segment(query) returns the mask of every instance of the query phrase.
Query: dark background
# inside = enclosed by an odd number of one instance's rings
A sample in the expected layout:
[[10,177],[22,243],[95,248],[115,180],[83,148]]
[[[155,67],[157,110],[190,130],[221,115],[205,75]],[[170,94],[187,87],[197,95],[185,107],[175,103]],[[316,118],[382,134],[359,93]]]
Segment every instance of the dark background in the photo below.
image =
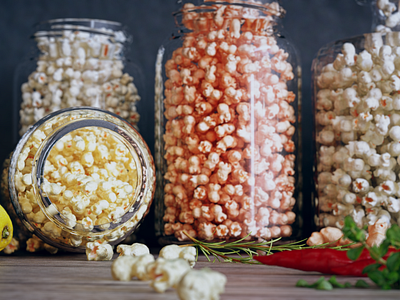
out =
[[[12,133],[13,115],[13,79],[16,66],[23,60],[28,58],[34,45],[30,37],[34,32],[34,24],[50,19],[59,18],[94,18],[118,21],[124,24],[133,38],[128,58],[136,62],[143,70],[145,81],[146,97],[142,99],[139,108],[142,120],[140,126],[140,131],[154,154],[154,65],[158,47],[171,35],[175,28],[172,12],[176,11],[179,7],[176,0],[37,0],[0,0],[0,142],[0,160],[3,161],[13,149],[15,138]],[[287,13],[283,21],[285,36],[297,46],[302,63],[302,93],[303,165],[305,221],[305,234],[311,230],[312,219],[310,189],[312,169],[312,122],[313,114],[311,106],[311,62],[320,47],[331,41],[362,34],[370,31],[372,20],[371,8],[367,6],[358,6],[355,0],[282,0],[282,4]],[[155,241],[153,230],[153,217],[152,212],[146,219],[138,234],[139,238],[151,244]]]

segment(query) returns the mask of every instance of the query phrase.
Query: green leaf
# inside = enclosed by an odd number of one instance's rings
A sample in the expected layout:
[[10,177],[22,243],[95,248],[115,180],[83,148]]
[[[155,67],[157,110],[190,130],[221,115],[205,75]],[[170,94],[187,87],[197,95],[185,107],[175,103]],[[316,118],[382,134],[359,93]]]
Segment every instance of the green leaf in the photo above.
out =
[[327,281],[324,279],[326,278],[322,276],[322,277],[319,278],[315,283],[310,285],[309,287],[315,288],[321,283],[324,281]]
[[306,281],[302,279],[301,279],[297,281],[296,286],[297,287],[308,287],[310,286],[307,281]]
[[381,271],[377,270],[376,271],[372,271],[368,273],[368,277],[379,286],[382,287],[384,286],[386,282],[385,278],[382,273]]
[[362,247],[353,248],[347,251],[347,255],[349,259],[353,260],[353,261],[358,259],[360,256],[364,248],[364,246],[360,246]]
[[369,249],[369,250],[371,257],[375,260],[379,260],[382,256],[383,258],[383,254],[380,247],[378,247],[375,245],[373,246]]
[[387,269],[392,272],[393,271],[398,271],[400,268],[400,252],[395,252],[397,253],[392,253],[387,259]]
[[372,264],[365,267],[362,272],[364,274],[374,271],[378,270],[382,265],[379,263],[374,263],[376,264]]
[[329,282],[325,280],[321,282],[316,288],[318,290],[332,290],[333,288],[332,284]]
[[355,242],[363,242],[365,239],[365,231],[357,227],[357,225],[354,221],[351,216],[346,216],[344,220],[344,228],[343,226],[342,231],[343,233],[345,238],[349,238],[351,240]]
[[355,287],[360,288],[369,288],[369,284],[366,281],[362,280],[357,280],[356,285],[355,283]]
[[333,287],[340,288],[347,288],[351,287],[351,284],[348,282],[347,282],[344,284],[339,283],[337,280],[336,276],[334,274],[328,281],[330,282]]
[[400,228],[397,224],[393,224],[386,232],[386,236],[389,241],[390,241],[391,245],[392,245],[398,249],[400,248]]
[[399,273],[398,273],[394,271],[389,273],[388,273],[386,277],[387,279],[387,284],[392,285],[398,281],[399,279]]
[[344,288],[345,286],[337,281],[336,276],[330,276],[332,277],[328,280],[332,285],[333,287]]
[[380,252],[382,255],[382,257],[386,255],[388,251],[390,245],[390,241],[387,239],[385,239],[381,244],[379,247],[380,251]]

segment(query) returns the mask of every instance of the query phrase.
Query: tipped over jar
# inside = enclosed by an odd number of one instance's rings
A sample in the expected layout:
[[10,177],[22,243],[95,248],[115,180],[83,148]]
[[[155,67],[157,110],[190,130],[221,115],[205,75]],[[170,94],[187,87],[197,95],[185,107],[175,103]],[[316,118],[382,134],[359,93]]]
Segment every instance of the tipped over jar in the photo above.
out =
[[9,195],[3,199],[4,205],[14,216],[18,234],[14,237],[27,245],[27,250],[33,252],[45,248],[54,251],[58,249],[75,252],[84,252],[87,243],[97,241],[115,244],[124,239],[137,228],[149,210],[152,200],[155,187],[154,165],[152,157],[143,139],[131,125],[120,117],[107,111],[89,107],[65,109],[49,114],[30,127],[21,139],[12,155],[8,170],[8,185]]
[[181,241],[189,240],[189,236],[205,240],[224,240],[244,238],[269,240],[278,237],[293,237],[299,234],[301,197],[300,154],[299,150],[300,134],[299,68],[295,49],[278,31],[278,21],[285,12],[275,1],[232,1],[222,4],[217,1],[202,1],[198,6],[186,1],[183,6],[175,15],[176,21],[180,26],[178,32],[170,42],[160,49],[157,63],[156,92],[156,159],[158,182],[156,216],[156,230],[162,242]]

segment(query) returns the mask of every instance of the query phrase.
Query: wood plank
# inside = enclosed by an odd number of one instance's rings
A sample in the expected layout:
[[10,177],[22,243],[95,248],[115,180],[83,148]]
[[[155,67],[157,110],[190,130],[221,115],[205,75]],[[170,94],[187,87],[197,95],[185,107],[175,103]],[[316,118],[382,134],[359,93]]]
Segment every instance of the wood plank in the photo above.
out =
[[[158,294],[145,282],[134,280],[127,282],[114,281],[111,276],[111,261],[100,262],[86,261],[85,255],[77,254],[59,254],[52,256],[36,255],[18,256],[0,256],[0,299],[22,299],[33,300],[52,299],[69,300],[74,298],[87,300],[96,299],[116,299],[120,300],[129,299],[158,299],[175,300],[179,298],[173,288],[162,294]],[[200,256],[195,268],[209,267],[226,275],[228,280],[225,291],[220,298],[226,300],[289,299],[400,299],[400,291],[382,291],[378,289],[336,289],[332,291],[320,291],[295,287],[296,282],[301,278],[313,283],[322,275],[315,272],[307,272],[271,266],[235,264],[235,263],[208,262],[205,257]],[[353,284],[360,278],[339,276],[338,281],[343,283],[347,281]],[[365,280],[373,285],[369,279]]]

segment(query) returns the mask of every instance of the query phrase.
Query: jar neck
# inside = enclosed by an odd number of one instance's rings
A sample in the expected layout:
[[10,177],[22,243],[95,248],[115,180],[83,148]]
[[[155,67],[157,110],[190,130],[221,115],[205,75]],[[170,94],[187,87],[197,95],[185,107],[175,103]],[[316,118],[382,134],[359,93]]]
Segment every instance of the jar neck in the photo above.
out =
[[176,24],[182,33],[192,32],[197,34],[229,29],[230,31],[234,30],[232,20],[237,19],[244,23],[241,30],[263,35],[273,35],[280,19],[284,17],[285,12],[278,2],[269,0],[260,1],[242,0],[221,1],[217,0],[200,0],[198,4],[193,4],[194,1],[184,0],[182,7],[179,11],[174,14]]
[[90,57],[106,60],[119,60],[123,58],[126,46],[131,41],[130,36],[127,35],[121,23],[111,21],[91,19],[54,19],[36,25],[36,31],[33,36],[42,55],[42,58],[52,59],[65,58],[69,57],[77,59],[82,59]]

